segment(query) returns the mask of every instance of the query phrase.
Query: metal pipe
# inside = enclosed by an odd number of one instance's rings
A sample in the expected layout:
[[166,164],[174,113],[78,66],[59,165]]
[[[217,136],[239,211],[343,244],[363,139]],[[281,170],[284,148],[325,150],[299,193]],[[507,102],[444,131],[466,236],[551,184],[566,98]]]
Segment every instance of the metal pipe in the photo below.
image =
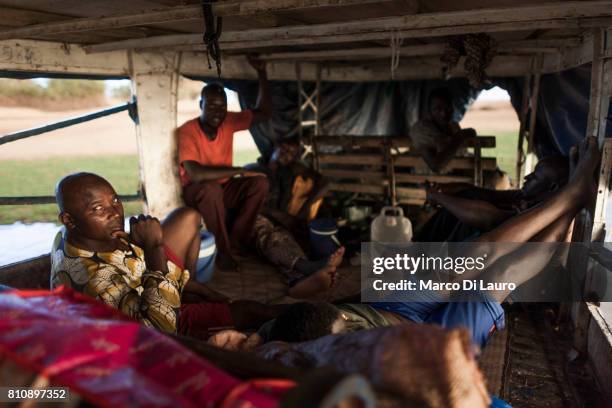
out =
[[[27,205],[50,204],[55,204],[56,200],[55,196],[33,196],[29,197],[0,197],[0,205]],[[122,202],[127,202],[142,201],[143,197],[137,193],[133,195],[120,195],[119,198]]]
[[85,115],[72,118],[46,125],[9,134],[0,137],[0,145],[11,142],[27,138],[49,132],[55,130],[75,125],[124,111],[128,111],[135,102],[127,102],[127,103],[102,110],[93,112]]

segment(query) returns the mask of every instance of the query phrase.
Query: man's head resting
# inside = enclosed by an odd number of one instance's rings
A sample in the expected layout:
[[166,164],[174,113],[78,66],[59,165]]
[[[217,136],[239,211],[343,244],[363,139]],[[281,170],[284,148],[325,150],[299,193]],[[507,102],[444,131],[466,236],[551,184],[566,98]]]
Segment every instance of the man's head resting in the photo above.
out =
[[569,172],[569,166],[567,157],[559,155],[554,155],[543,158],[539,160],[533,172],[525,176],[523,186],[521,190],[524,197],[529,199],[534,198],[541,194],[555,191],[567,183]]
[[115,241],[124,230],[124,214],[122,204],[110,183],[94,173],[82,173],[71,174],[61,179],[58,183],[55,190],[56,199],[59,209],[59,220],[65,227],[72,240],[88,247],[82,248],[93,250]]
[[223,86],[216,83],[212,83],[203,87],[201,93],[200,106],[202,110],[202,114],[201,118],[203,123],[215,129],[219,127],[224,120],[227,114],[227,98]]
[[301,148],[300,141],[299,137],[292,137],[279,140],[274,144],[276,145],[273,153],[271,159],[274,162],[276,162],[282,166],[286,166],[293,162],[298,156],[300,152]]
[[292,343],[313,340],[329,334],[340,333],[345,330],[345,323],[340,310],[330,303],[320,302],[313,303],[309,302],[299,302],[290,306],[277,317],[270,331],[270,340],[288,342]]

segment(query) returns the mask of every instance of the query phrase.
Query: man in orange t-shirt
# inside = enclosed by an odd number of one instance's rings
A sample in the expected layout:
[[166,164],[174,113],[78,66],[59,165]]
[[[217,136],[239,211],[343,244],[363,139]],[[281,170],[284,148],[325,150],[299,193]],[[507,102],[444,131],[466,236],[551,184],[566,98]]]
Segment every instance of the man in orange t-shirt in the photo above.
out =
[[[257,59],[249,58],[249,62],[258,73],[259,83],[258,108],[238,112],[227,112],[227,104],[226,95],[222,86],[217,84],[211,84],[204,87],[202,91],[200,105],[202,112],[200,116],[185,123],[177,129],[178,140],[179,170],[185,203],[199,211],[210,231],[214,234],[218,250],[217,265],[222,269],[236,269],[237,265],[231,253],[232,244],[240,246],[250,237],[255,220],[263,205],[268,191],[268,182],[265,175],[248,171],[243,168],[233,166],[233,136],[235,132],[249,128],[252,124],[267,120],[271,117],[271,103],[265,63]],[[231,210],[235,215],[232,220],[227,220],[227,210]],[[227,229],[228,223],[233,227],[229,233]]]

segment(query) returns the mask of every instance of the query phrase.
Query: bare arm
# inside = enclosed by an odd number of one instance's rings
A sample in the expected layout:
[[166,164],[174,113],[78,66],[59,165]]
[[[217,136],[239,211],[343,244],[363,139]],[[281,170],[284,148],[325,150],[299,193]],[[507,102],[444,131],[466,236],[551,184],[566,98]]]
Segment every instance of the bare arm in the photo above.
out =
[[212,181],[230,177],[238,174],[242,174],[246,171],[240,167],[230,167],[208,166],[201,165],[195,161],[188,160],[180,164],[185,168],[189,178],[192,182]]
[[428,200],[438,204],[445,208],[466,225],[483,230],[489,230],[515,214],[515,212],[502,210],[487,201],[467,199],[435,192],[428,192]]
[[474,129],[463,129],[455,134],[451,142],[438,153],[436,151],[434,147],[424,149],[420,152],[424,160],[431,169],[436,172],[439,172],[444,169],[456,154],[458,150],[467,138],[476,136]]
[[303,204],[298,214],[298,218],[307,219],[310,212],[310,208],[316,201],[325,196],[329,189],[330,184],[328,179],[319,175],[315,180],[315,185],[307,201]]
[[249,57],[249,62],[257,71],[259,83],[259,92],[257,102],[257,108],[252,110],[253,115],[252,124],[259,123],[270,119],[272,115],[272,106],[268,80],[265,66],[265,62],[258,59]]

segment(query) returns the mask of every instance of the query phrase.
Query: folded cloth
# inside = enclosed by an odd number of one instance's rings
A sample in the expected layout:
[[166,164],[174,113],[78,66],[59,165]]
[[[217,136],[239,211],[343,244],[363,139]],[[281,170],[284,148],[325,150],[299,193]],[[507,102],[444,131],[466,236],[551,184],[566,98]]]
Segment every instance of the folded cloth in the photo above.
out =
[[235,401],[233,406],[266,408],[278,406],[279,394],[287,390],[287,382],[276,388],[272,385],[264,389],[254,384],[234,378],[155,329],[144,327],[118,311],[92,298],[61,286],[54,291],[12,291],[0,295],[0,362],[4,360],[46,377],[52,386],[65,386],[92,404],[104,407],[200,407],[223,406],[228,400]]

